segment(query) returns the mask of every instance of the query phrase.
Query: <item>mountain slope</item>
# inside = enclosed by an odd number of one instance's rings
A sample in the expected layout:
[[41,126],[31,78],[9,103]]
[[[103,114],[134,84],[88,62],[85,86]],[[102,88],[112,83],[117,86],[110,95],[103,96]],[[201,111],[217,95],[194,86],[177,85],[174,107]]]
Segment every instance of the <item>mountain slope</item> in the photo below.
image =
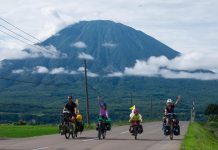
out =
[[[74,58],[77,58],[78,54],[82,51],[91,55],[95,58],[91,65],[91,69],[94,71],[98,71],[106,68],[113,69],[107,71],[115,71],[122,70],[126,67],[129,67],[134,65],[136,59],[146,59],[152,56],[159,56],[163,55],[171,59],[179,55],[179,53],[151,37],[143,33],[132,28],[119,23],[116,23],[111,21],[99,20],[94,21],[83,21],[73,25],[67,27],[56,34],[56,35],[49,38],[42,43],[42,45],[48,45],[52,44],[59,50],[69,55]],[[84,42],[88,47],[81,49],[71,46],[78,41]],[[77,64],[78,60],[76,60],[71,63]]]
[[[78,59],[78,54],[84,52],[94,57],[94,60],[89,62],[89,69],[94,72],[105,74],[112,72],[119,71],[123,71],[125,67],[130,67],[134,66],[136,59],[142,60],[146,60],[151,56],[159,56],[163,55],[170,59],[171,59],[181,54],[153,38],[140,31],[138,31],[132,28],[119,23],[114,22],[105,20],[97,20],[95,21],[83,21],[69,26],[65,28],[38,45],[43,46],[47,46],[52,45],[60,52],[67,54],[68,56],[64,58],[59,59],[47,58],[43,57],[31,58],[15,60],[5,61],[5,68],[8,68],[3,72],[7,72],[10,70],[17,69],[26,68],[30,70],[37,66],[44,66],[48,68],[52,68],[63,67],[72,70],[76,70],[83,65],[82,61]],[[30,50],[26,49],[27,52],[31,52]]]

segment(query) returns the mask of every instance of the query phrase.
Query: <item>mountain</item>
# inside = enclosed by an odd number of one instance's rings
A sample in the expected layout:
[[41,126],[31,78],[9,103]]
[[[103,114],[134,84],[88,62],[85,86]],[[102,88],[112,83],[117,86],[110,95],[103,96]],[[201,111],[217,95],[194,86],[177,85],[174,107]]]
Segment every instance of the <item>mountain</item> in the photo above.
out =
[[[82,66],[82,61],[78,59],[78,54],[84,52],[94,57],[94,60],[89,62],[89,69],[94,72],[103,73],[108,73],[118,71],[123,71],[125,67],[130,67],[134,66],[136,59],[141,60],[145,60],[152,56],[159,56],[163,55],[170,59],[171,59],[179,55],[180,53],[172,49],[164,44],[144,33],[127,26],[120,23],[116,23],[112,21],[104,20],[97,20],[93,21],[83,21],[69,26],[65,28],[41,43],[38,43],[38,45],[43,46],[47,46],[51,45],[55,47],[58,51],[62,53],[67,54],[67,57],[63,59],[59,59],[43,58],[45,57],[27,59],[17,60],[10,61],[8,64],[10,64],[10,69],[30,68],[30,69],[38,65],[40,66],[44,66],[48,68],[55,68],[60,67],[69,68],[75,70]],[[26,49],[25,51],[30,53],[32,52]]]
[[[88,78],[90,105],[92,119],[94,120],[97,114],[96,97],[100,95],[105,101],[109,103],[109,107],[113,120],[128,119],[130,102],[130,94],[133,93],[134,104],[138,106],[142,114],[148,117],[150,114],[150,100],[152,95],[153,103],[153,116],[161,118],[161,114],[165,101],[160,101],[169,98],[174,98],[178,95],[182,95],[183,100],[179,106],[178,110],[184,113],[182,118],[188,119],[193,100],[198,99],[197,104],[201,114],[207,103],[217,102],[218,93],[217,89],[218,81],[203,81],[187,79],[167,79],[156,77],[129,77],[125,76],[121,78],[104,78],[102,76],[112,72],[123,71],[126,67],[130,67],[134,66],[136,60],[146,60],[151,56],[166,56],[169,60],[180,55],[180,53],[142,32],[122,24],[106,20],[98,20],[94,21],[84,21],[68,26],[41,43],[35,45],[40,46],[49,47],[50,51],[46,54],[46,56],[56,50],[61,54],[60,57],[54,58],[47,57],[40,52],[35,52],[31,49],[23,50],[33,56],[38,55],[42,57],[32,57],[22,59],[10,60],[4,60],[0,69],[0,122],[15,121],[21,119],[28,120],[35,119],[40,122],[45,123],[58,122],[58,116],[65,102],[66,96],[71,94],[80,100],[80,110],[85,115],[84,74],[65,73],[66,70],[74,71],[78,72],[78,69],[83,65],[83,61],[78,58],[78,54],[85,53],[90,55],[95,58],[87,63],[89,71],[100,74],[98,78]],[[34,67],[41,66],[41,70],[36,73]],[[195,70],[198,72],[205,72],[205,70]],[[176,72],[179,70],[172,70]]]

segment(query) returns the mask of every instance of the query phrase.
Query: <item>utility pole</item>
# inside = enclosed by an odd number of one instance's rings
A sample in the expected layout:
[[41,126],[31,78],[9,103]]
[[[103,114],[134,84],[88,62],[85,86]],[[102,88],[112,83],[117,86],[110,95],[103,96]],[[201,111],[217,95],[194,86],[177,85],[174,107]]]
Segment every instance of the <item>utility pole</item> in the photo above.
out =
[[196,114],[195,109],[195,101],[193,101],[193,106],[192,111],[193,109],[193,115],[192,113],[193,117],[193,122],[195,119],[195,112]]
[[90,119],[89,106],[89,101],[88,92],[88,88],[87,73],[87,68],[86,59],[84,59],[85,74],[85,85],[86,99],[86,114],[87,122],[88,126],[90,123]]
[[150,107],[151,119],[153,116],[153,105],[152,107],[153,104],[152,99],[152,95],[150,98]]
[[194,100],[192,104],[191,115],[191,122],[194,122],[195,118],[195,102]]

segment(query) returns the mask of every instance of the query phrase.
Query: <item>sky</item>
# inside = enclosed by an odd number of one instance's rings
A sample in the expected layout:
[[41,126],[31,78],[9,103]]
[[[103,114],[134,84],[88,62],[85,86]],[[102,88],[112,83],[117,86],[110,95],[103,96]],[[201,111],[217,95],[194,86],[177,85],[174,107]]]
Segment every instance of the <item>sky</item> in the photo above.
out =
[[[153,72],[152,77],[156,74],[160,74],[166,77],[172,73],[167,72],[167,70],[160,70],[161,64],[164,62],[159,61],[158,68],[155,69],[153,62],[158,61],[159,59],[165,62],[167,67],[173,69],[190,70],[202,68],[211,70],[215,73],[215,77],[210,75],[193,75],[198,79],[209,78],[213,79],[218,77],[218,65],[217,61],[218,55],[218,35],[217,37],[218,29],[218,0],[133,0],[78,0],[64,0],[64,2],[60,0],[0,0],[0,16],[10,22],[42,41],[68,25],[84,20],[96,20],[100,19],[107,20],[111,20],[122,23],[142,31],[183,54],[181,57],[178,57],[173,60],[166,60],[163,57],[150,59],[150,62],[144,62],[140,60],[136,60],[135,65],[131,68],[127,68],[122,72],[115,72],[108,76],[113,76],[113,74],[120,76],[124,74],[131,75],[135,70],[130,69],[136,69],[140,75],[150,76],[142,73],[147,69],[151,68]],[[19,42],[0,32],[0,60],[19,57],[21,59],[27,57],[27,54],[20,50],[27,46]],[[180,74],[174,74],[170,77],[178,76],[180,78],[187,78],[191,75],[184,72]],[[75,46],[86,47],[88,46],[81,42],[74,45]],[[57,51],[53,48],[52,58],[58,56]],[[5,22],[0,19],[0,25],[6,26]],[[0,26],[0,30],[4,30],[2,26]],[[37,40],[32,39],[34,43]]]

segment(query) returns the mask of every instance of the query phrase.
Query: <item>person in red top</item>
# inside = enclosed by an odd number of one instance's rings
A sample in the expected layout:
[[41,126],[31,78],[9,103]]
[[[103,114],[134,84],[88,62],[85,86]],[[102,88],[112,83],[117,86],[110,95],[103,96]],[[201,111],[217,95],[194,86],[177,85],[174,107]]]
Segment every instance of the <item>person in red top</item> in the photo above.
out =
[[[174,113],[174,111],[175,107],[178,103],[179,102],[181,97],[179,96],[178,96],[176,101],[174,104],[173,101],[170,99],[168,99],[166,104],[165,111],[164,115],[165,114],[164,122],[166,122],[166,125],[169,126],[169,118],[168,113]],[[175,114],[174,115],[174,117],[173,122],[177,124],[178,124],[178,121]]]

